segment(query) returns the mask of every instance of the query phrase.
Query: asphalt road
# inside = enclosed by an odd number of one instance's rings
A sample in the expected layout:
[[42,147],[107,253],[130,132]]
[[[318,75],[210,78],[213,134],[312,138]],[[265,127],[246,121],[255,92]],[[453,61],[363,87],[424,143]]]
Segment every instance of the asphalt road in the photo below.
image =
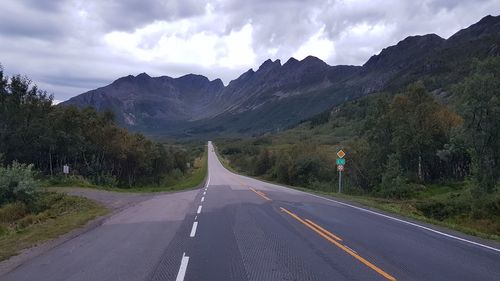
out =
[[158,196],[128,208],[107,220],[103,225],[72,240],[24,264],[0,280],[217,280],[474,280],[500,280],[500,252],[498,244],[478,242],[475,238],[454,235],[344,203],[234,174],[228,171],[221,165],[209,144],[209,181],[206,187],[200,190]]

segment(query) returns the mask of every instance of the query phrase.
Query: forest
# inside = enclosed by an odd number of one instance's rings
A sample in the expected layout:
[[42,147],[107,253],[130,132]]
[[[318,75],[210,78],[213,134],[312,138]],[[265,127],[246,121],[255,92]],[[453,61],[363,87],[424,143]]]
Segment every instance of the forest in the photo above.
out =
[[249,139],[228,139],[218,141],[219,151],[231,167],[247,174],[289,185],[301,187],[322,192],[334,192],[337,188],[338,174],[335,163],[337,150],[342,149],[347,153],[343,179],[344,193],[381,199],[394,205],[403,202],[411,207],[409,212],[440,221],[453,218],[453,223],[460,220],[487,220],[484,232],[500,234],[500,193],[499,189],[500,169],[500,58],[494,57],[481,61],[474,61],[472,69],[461,82],[450,86],[446,90],[429,92],[426,87],[426,81],[418,81],[397,92],[372,95],[341,105],[307,120],[295,127],[278,134],[270,134]]
[[141,134],[131,133],[116,124],[112,111],[97,112],[92,108],[82,109],[53,105],[52,97],[31,83],[28,78],[16,75],[9,78],[4,76],[4,71],[0,68],[0,165],[5,166],[14,163],[32,164],[39,175],[55,181],[63,177],[63,165],[69,165],[71,177],[87,180],[92,184],[106,186],[131,187],[141,185],[160,185],[170,177],[178,176],[187,172],[195,157],[199,156],[204,152],[200,149],[189,153],[181,147],[168,146],[148,139]]

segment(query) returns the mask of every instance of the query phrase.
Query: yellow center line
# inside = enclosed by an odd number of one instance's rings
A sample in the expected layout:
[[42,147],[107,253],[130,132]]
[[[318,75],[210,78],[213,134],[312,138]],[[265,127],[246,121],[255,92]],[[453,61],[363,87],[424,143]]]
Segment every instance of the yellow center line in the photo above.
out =
[[392,276],[376,266],[356,253],[352,250],[341,244],[336,241],[316,228],[293,213],[282,207],[279,208],[288,214],[317,233],[330,242],[346,252],[367,266],[381,275],[387,279],[393,281],[397,280]]
[[254,189],[255,188],[249,187],[249,189],[253,191],[255,193],[263,198],[268,201],[273,201],[263,193]]
[[257,193],[261,195],[266,196],[266,194],[260,191],[256,190]]
[[343,241],[342,239],[329,231],[325,229],[319,225],[308,219],[304,220],[316,228],[320,230],[324,233],[335,239],[339,241]]

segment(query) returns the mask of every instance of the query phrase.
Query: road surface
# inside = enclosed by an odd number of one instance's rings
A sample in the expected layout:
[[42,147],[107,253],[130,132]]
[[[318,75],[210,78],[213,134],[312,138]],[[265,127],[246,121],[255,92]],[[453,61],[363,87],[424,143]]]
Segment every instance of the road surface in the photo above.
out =
[[124,210],[108,219],[103,225],[29,261],[0,279],[3,280],[216,280],[407,280],[500,280],[500,251],[497,243],[481,244],[470,238],[464,239],[423,226],[326,198],[263,182],[231,173],[222,166],[209,143],[209,180],[205,188],[180,193],[160,195]]

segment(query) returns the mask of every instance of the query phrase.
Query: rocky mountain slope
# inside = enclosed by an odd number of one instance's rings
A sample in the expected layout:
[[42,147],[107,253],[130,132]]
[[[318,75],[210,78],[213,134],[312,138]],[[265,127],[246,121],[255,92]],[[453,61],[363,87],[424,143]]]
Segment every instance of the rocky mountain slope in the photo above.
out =
[[225,86],[220,79],[212,81],[203,76],[191,74],[177,78],[166,77],[151,77],[144,73],[137,76],[123,77],[104,87],[84,93],[65,102],[64,105],[93,106],[99,110],[112,109],[120,122],[130,129],[153,135],[172,136],[185,136],[243,134],[248,135],[280,130],[344,102],[369,94],[384,91],[397,91],[412,81],[423,80],[427,87],[438,92],[446,92],[446,87],[460,80],[467,71],[472,59],[500,55],[500,16],[487,16],[477,23],[456,33],[447,40],[434,34],[408,37],[397,44],[384,49],[377,55],[372,56],[363,66],[331,66],[317,58],[310,56],[300,61],[291,58],[286,62],[267,60],[255,72],[252,68]]

